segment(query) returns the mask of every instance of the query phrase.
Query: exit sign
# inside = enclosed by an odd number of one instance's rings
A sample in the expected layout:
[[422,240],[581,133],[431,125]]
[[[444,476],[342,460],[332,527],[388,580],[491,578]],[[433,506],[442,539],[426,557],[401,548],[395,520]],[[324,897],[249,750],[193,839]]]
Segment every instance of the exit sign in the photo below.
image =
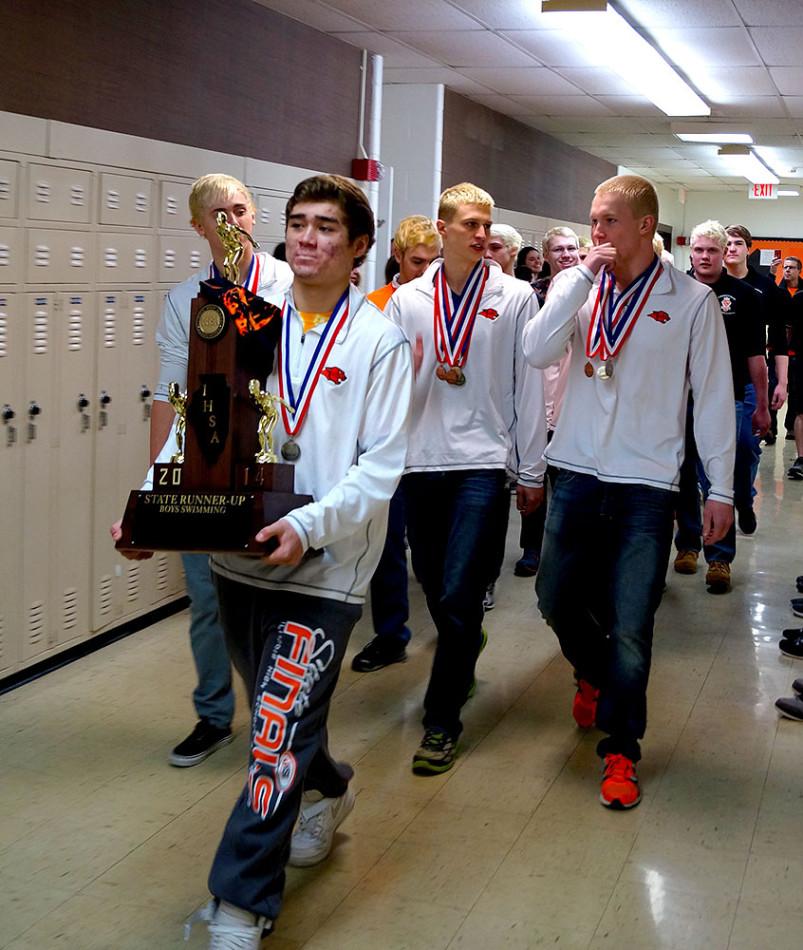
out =
[[748,196],[751,199],[766,200],[777,200],[777,195],[776,186],[771,183],[754,183],[749,186],[748,191]]

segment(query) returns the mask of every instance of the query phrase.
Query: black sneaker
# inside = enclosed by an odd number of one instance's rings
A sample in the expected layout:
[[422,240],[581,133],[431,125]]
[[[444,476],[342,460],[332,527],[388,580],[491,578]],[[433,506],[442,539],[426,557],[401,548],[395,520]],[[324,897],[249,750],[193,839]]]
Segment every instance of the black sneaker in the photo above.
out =
[[792,431],[787,430],[785,437],[785,440],[789,441],[793,441],[795,438],[794,432]]
[[483,607],[486,612],[495,608],[496,604],[495,595],[495,582],[488,585],[486,589],[483,601]]
[[419,775],[427,775],[440,774],[452,768],[456,754],[456,741],[445,732],[435,729],[427,729],[419,747],[413,757],[412,768],[413,773]]
[[738,509],[738,525],[743,534],[747,535],[751,535],[755,533],[757,526],[757,522],[753,507],[749,508]]
[[379,670],[389,665],[406,661],[407,657],[405,644],[393,638],[376,636],[357,653],[352,661],[351,668],[356,672],[370,672]]
[[788,477],[795,480],[803,480],[803,457],[797,457],[795,462],[790,467],[787,472]]
[[803,593],[803,575],[801,575],[796,578],[796,587],[799,593]]
[[767,432],[763,438],[764,444],[767,446],[773,446],[776,442],[776,434],[771,432]]
[[520,577],[531,577],[536,575],[538,571],[540,562],[540,553],[533,549],[525,549],[522,556],[516,563],[514,567],[514,575]]
[[789,657],[803,659],[803,635],[799,631],[796,637],[788,639],[782,639],[779,644],[779,648],[782,654]]
[[803,678],[798,678],[793,681],[792,688],[795,693],[803,699]]
[[230,743],[233,739],[233,734],[230,728],[217,728],[202,717],[198,722],[190,735],[172,750],[168,759],[170,764],[177,767],[189,767],[199,764],[220,748]]
[[783,717],[798,721],[803,721],[803,698],[799,695],[792,697],[782,697],[776,700],[775,705]]

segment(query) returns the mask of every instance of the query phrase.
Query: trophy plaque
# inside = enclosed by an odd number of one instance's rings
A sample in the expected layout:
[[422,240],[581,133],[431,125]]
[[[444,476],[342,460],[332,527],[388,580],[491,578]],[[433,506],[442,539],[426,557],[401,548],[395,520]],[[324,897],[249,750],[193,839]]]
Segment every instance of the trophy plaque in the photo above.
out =
[[186,393],[172,382],[168,398],[176,413],[176,451],[169,462],[155,462],[152,491],[132,491],[122,521],[122,536],[115,546],[120,550],[267,553],[277,545],[275,538],[261,544],[254,540],[259,529],[314,499],[294,493],[294,466],[277,460],[272,439],[282,400],[261,388],[261,383],[271,372],[273,356],[281,331],[281,311],[238,285],[238,265],[243,253],[241,235],[257,247],[249,235],[218,212],[217,229],[226,250],[223,278],[200,282],[200,294],[192,301],[189,334],[189,355]]

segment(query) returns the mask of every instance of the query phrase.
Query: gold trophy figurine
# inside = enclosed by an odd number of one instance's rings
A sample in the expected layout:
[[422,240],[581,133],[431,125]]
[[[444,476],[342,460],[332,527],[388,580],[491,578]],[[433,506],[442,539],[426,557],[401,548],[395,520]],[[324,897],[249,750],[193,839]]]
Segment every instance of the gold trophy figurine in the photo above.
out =
[[218,211],[216,217],[217,224],[216,229],[226,252],[223,264],[224,276],[234,284],[239,284],[239,264],[245,251],[240,237],[244,236],[251,244],[255,250],[259,248],[259,244],[255,241],[249,233],[239,226],[228,222],[226,212]]
[[186,426],[186,393],[181,393],[177,382],[170,382],[168,389],[168,400],[176,413],[177,418],[176,427],[176,436],[177,450],[170,459],[172,463],[184,464],[184,449]]
[[259,450],[255,456],[256,463],[278,463],[278,458],[273,449],[273,433],[279,417],[277,404],[284,405],[291,413],[295,410],[284,400],[279,397],[261,389],[259,380],[252,378],[249,382],[249,392],[254,402],[261,411],[258,427]]

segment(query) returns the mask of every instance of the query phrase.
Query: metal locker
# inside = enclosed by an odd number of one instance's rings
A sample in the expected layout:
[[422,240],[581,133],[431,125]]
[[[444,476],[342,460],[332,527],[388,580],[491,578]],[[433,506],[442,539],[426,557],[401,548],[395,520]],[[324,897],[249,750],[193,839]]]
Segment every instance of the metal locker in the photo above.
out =
[[149,227],[152,225],[153,183],[151,179],[105,173],[101,173],[100,181],[99,223],[106,225]]
[[0,227],[0,284],[13,284],[22,282],[23,276],[22,251],[25,231],[21,228],[11,227]]
[[95,234],[88,232],[61,230],[27,229],[28,244],[25,282],[39,286],[50,284],[89,283],[94,279],[95,269]]
[[97,235],[99,254],[97,273],[97,283],[140,283],[151,282],[155,276],[154,255],[155,242],[152,235],[144,234],[129,234],[101,233]]
[[51,538],[51,646],[61,645],[88,636],[90,628],[90,546],[93,487],[93,447],[92,414],[96,408],[96,389],[94,377],[94,354],[96,331],[96,295],[75,290],[58,295],[57,304],[57,388],[54,395],[53,414],[55,431],[52,473],[55,504]]
[[91,197],[92,173],[84,170],[65,167],[32,163],[28,167],[28,183],[25,216],[30,220],[88,224],[91,220]]
[[21,652],[22,611],[21,580],[21,554],[23,542],[23,448],[20,436],[20,426],[24,424],[23,399],[23,377],[25,357],[24,321],[19,311],[20,297],[0,293],[0,484],[3,488],[0,497],[0,676],[14,672],[19,663]]
[[121,352],[124,338],[123,295],[119,293],[99,293],[98,298],[98,320],[95,344],[95,379],[91,417],[94,434],[93,479],[94,488],[91,549],[92,553],[92,632],[96,633],[113,625],[121,618],[123,611],[121,579],[124,575],[124,559],[115,551],[109,535],[109,527],[122,516],[124,500],[119,489],[119,408],[122,401],[120,384]]
[[285,213],[287,198],[270,195],[257,191],[255,198],[257,206],[255,228],[256,239],[270,245],[263,249],[272,251],[275,244],[284,240],[285,230]]
[[190,235],[159,235],[159,244],[158,282],[173,285],[181,282],[200,270],[208,266],[210,258],[207,242],[194,233]]
[[24,526],[24,539],[21,548],[22,571],[21,582],[23,603],[21,660],[25,663],[36,659],[50,647],[49,549],[51,542],[52,515],[60,487],[52,480],[51,466],[53,453],[51,443],[55,433],[54,402],[54,371],[56,364],[55,311],[55,295],[51,293],[26,294],[25,361],[23,399],[20,409],[20,435],[23,451],[23,496],[21,509]]
[[188,202],[191,185],[185,182],[176,182],[163,180],[160,184],[160,205],[159,228],[174,230],[191,228]]
[[5,160],[0,160],[0,218],[16,218],[19,214],[19,186],[21,171],[21,165],[17,162]]

